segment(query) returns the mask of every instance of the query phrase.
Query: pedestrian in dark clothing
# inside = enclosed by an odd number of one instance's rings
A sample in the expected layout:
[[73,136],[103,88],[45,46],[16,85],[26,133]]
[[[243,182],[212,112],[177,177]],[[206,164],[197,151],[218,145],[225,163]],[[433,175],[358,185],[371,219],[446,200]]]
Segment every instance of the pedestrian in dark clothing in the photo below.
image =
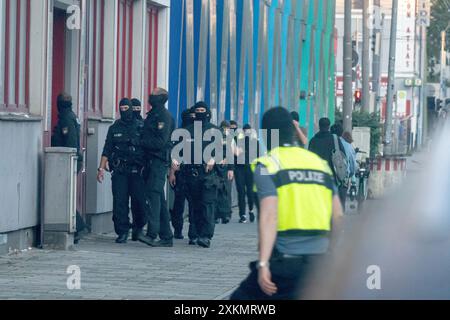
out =
[[[145,195],[143,173],[145,162],[144,151],[139,144],[142,134],[141,128],[138,122],[134,117],[131,103],[129,99],[122,99],[119,104],[121,118],[117,121],[109,128],[102,155],[101,163],[98,170],[97,179],[102,184],[107,162],[111,171],[113,199],[113,219],[115,231],[118,236],[115,243],[126,243],[128,238],[130,228],[132,228],[132,240],[135,241],[147,242],[142,230],[146,223],[146,218],[149,208],[149,204]],[[131,202],[135,204],[140,209],[132,211],[134,223],[130,224],[129,217],[129,202],[131,196]]]
[[[51,140],[51,145],[54,147],[59,147],[72,148],[77,150],[78,159],[77,160],[77,175],[81,171],[83,160],[83,156],[80,149],[80,124],[78,118],[72,110],[72,97],[66,93],[62,93],[57,97],[58,119],[57,125],[54,127]],[[74,243],[77,244],[81,238],[80,233],[87,229],[87,226],[83,219],[78,211],[76,211],[76,232],[74,236]]]
[[[225,162],[218,165],[217,168],[220,184],[218,188],[218,194],[216,212],[216,224],[222,222],[222,224],[227,224],[230,222],[232,213],[232,202],[231,195],[232,181],[234,177],[234,165]],[[230,133],[230,126],[227,121],[223,121],[220,126],[221,131],[223,136],[223,151],[224,159],[226,159],[227,152],[232,152],[232,145],[228,149],[227,142],[227,138]]]
[[[327,118],[322,118],[319,122],[319,127],[320,131],[311,139],[309,146],[309,150],[320,156],[323,159],[327,161],[334,174],[334,166],[332,160],[332,153],[335,148],[334,145],[334,141],[333,136],[330,131],[331,121]],[[339,140],[339,147],[341,151],[345,153],[345,150],[341,142]]]
[[[172,146],[171,137],[175,123],[173,118],[165,106],[169,96],[167,91],[161,88],[156,88],[149,97],[149,103],[152,107],[144,123],[143,139],[141,140],[141,144],[144,149],[146,157],[146,191],[151,207],[148,224],[147,232],[147,236],[150,240],[149,245],[156,247],[173,247],[173,233],[170,224],[170,217],[167,206],[164,188],[170,162],[170,154]],[[160,241],[156,240],[159,235]]]
[[240,219],[239,223],[247,223],[246,206],[246,197],[249,213],[250,222],[255,222],[255,215],[253,211],[255,197],[253,187],[253,174],[250,166],[254,159],[257,158],[258,144],[257,138],[250,125],[246,124],[243,129],[244,131],[238,134],[237,143],[238,155],[235,167],[236,188],[238,195],[238,202]]
[[[347,191],[347,187],[343,181],[338,181],[334,167],[332,159],[333,150],[335,150],[334,138],[332,133],[330,131],[331,121],[327,118],[322,118],[319,122],[319,126],[320,130],[311,140],[309,146],[309,150],[328,162],[328,164],[332,170],[335,180],[335,181],[338,186],[340,198],[344,208]],[[339,148],[345,155],[345,149],[340,139],[338,139]]]

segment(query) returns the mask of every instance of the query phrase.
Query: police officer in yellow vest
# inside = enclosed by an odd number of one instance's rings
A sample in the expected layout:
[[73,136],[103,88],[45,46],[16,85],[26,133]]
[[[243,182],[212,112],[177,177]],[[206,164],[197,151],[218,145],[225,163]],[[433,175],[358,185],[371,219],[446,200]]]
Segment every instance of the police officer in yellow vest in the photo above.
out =
[[268,130],[267,136],[270,137],[273,130],[279,130],[279,142],[267,141],[268,153],[253,162],[252,169],[260,203],[259,220],[259,260],[250,264],[251,273],[231,296],[231,300],[296,299],[300,297],[300,289],[305,286],[313,262],[318,262],[330,250],[331,230],[336,231],[342,216],[342,208],[334,181],[332,172],[327,163],[315,154],[294,145],[294,129],[292,117],[286,109],[278,107],[265,112],[262,122],[262,129]]

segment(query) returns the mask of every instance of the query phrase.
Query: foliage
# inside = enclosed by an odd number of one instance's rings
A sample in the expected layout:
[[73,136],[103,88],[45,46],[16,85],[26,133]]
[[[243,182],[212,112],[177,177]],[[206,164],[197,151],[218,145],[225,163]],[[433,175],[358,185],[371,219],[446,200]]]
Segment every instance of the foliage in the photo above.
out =
[[[380,117],[379,113],[370,113],[358,110],[359,111],[354,111],[352,115],[352,119],[353,127],[369,127],[371,130],[371,141],[370,146],[371,144],[370,156],[375,157],[378,153],[378,149],[381,138],[382,132],[380,121]],[[342,123],[343,119],[343,113],[337,110],[335,115],[336,119],[336,123]]]
[[[439,72],[435,73],[434,68],[436,64],[440,64],[441,40],[441,32],[445,30],[448,27],[450,19],[450,2],[447,0],[431,0],[431,17],[430,26],[428,29],[427,54],[429,62],[429,66],[428,79],[429,82],[439,82],[440,74]],[[450,41],[450,28],[448,29],[446,43],[447,41],[447,48]]]

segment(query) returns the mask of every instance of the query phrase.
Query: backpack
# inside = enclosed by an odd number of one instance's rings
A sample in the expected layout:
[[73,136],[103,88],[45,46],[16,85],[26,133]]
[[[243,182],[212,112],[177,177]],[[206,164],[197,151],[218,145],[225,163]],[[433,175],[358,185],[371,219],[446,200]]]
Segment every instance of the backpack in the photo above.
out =
[[332,162],[334,169],[335,174],[337,181],[341,183],[345,183],[348,178],[348,160],[345,153],[339,148],[338,138],[337,135],[333,135],[334,144],[334,148],[332,152]]

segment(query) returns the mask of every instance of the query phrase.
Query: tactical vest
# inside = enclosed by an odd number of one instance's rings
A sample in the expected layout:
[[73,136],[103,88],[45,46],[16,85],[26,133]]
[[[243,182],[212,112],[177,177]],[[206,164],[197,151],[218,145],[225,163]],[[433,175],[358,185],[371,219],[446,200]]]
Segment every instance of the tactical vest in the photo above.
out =
[[276,148],[267,155],[255,160],[252,165],[253,173],[258,163],[264,165],[263,174],[269,174],[272,178],[277,189],[278,201],[278,235],[308,236],[327,235],[331,229],[333,186],[333,174],[327,163],[315,154],[301,148],[288,146]]

